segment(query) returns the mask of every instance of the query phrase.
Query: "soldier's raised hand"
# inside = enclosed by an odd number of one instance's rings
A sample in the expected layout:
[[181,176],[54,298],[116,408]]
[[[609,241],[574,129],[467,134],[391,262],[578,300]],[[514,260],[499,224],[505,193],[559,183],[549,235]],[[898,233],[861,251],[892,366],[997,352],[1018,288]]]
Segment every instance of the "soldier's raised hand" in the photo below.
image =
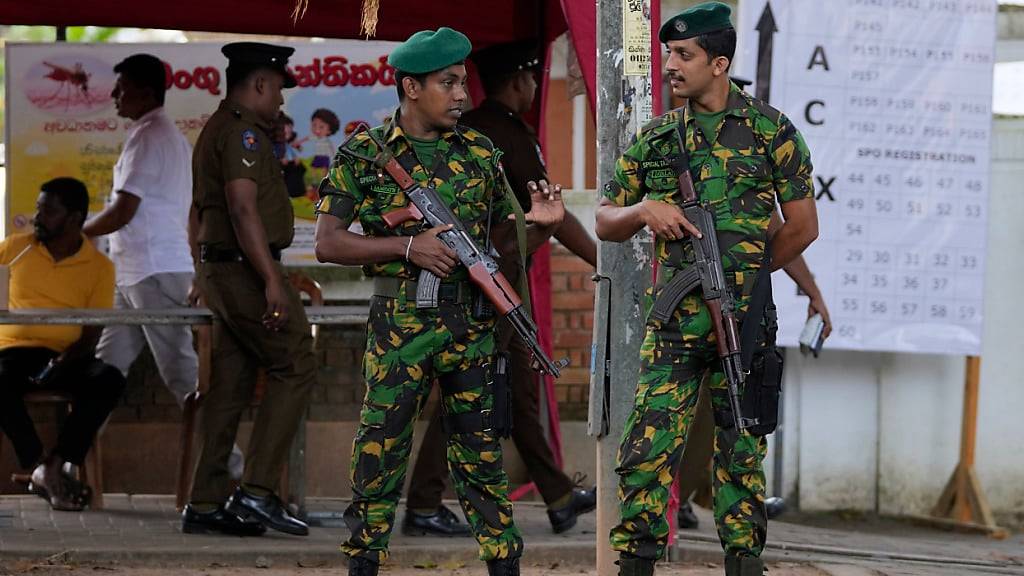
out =
[[[560,184],[549,185],[547,181],[543,179],[539,181],[528,181],[527,186],[531,199],[531,210],[524,214],[526,223],[546,227],[557,226],[562,223],[565,213],[565,209],[561,193],[562,188]],[[511,214],[508,219],[515,220],[515,214]]]

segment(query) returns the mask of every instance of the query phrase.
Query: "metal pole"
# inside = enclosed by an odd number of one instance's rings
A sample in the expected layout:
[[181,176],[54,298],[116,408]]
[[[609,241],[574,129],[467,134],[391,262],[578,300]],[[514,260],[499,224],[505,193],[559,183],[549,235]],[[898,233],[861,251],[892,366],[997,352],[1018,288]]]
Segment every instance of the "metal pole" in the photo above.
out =
[[[609,532],[619,519],[618,477],[615,471],[617,452],[627,416],[633,404],[639,367],[639,349],[643,336],[643,296],[651,281],[651,236],[645,231],[622,243],[600,242],[597,282],[591,386],[589,432],[598,437],[597,446],[598,494],[596,547],[598,576],[615,576],[618,554],[612,551],[608,542]],[[616,160],[642,126],[650,120],[652,99],[649,59],[646,74],[626,76],[624,42],[639,46],[642,33],[650,34],[650,0],[598,0],[597,89],[598,172],[599,187],[613,177]],[[627,19],[630,9],[635,18],[638,3],[641,7],[642,20]]]

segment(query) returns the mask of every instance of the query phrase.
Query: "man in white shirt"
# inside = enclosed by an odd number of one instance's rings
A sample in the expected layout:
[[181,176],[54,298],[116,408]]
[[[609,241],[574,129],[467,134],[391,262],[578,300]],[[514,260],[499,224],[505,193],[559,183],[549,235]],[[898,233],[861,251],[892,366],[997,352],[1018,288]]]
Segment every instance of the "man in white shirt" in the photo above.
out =
[[[118,115],[132,120],[122,152],[114,168],[112,194],[105,209],[86,223],[82,231],[89,237],[109,235],[111,256],[116,268],[115,307],[129,309],[178,307],[187,305],[194,267],[187,236],[187,223],[192,194],[192,148],[163,109],[166,86],[166,73],[163,61],[149,54],[134,54],[116,65],[113,71],[118,74],[112,94]],[[196,389],[198,363],[189,326],[120,326],[106,326],[97,348],[97,356],[126,374],[147,342],[163,380],[181,407],[186,396]],[[241,450],[235,445],[229,464],[232,477],[241,478],[243,464]]]

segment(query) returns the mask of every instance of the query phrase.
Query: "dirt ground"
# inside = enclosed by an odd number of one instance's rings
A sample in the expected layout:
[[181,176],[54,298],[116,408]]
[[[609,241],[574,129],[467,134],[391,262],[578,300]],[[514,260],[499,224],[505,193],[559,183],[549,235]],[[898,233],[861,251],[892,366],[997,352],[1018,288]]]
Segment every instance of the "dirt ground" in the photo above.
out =
[[[44,562],[27,562],[8,563],[0,561],[0,576],[121,576],[241,576],[245,575],[268,576],[337,576],[346,572],[341,566],[332,568],[292,566],[272,566],[265,568],[252,567],[248,568],[213,566],[202,568],[176,567],[139,567],[114,565],[64,564],[48,564]],[[411,567],[385,567],[380,571],[381,576],[473,576],[486,574],[485,566],[481,565],[450,565]],[[658,564],[657,576],[721,576],[723,570],[720,565],[685,566],[677,564]],[[596,576],[596,569],[590,569],[524,565],[521,570],[522,576]],[[810,566],[786,563],[769,565],[769,575],[774,576],[826,576],[826,573]]]

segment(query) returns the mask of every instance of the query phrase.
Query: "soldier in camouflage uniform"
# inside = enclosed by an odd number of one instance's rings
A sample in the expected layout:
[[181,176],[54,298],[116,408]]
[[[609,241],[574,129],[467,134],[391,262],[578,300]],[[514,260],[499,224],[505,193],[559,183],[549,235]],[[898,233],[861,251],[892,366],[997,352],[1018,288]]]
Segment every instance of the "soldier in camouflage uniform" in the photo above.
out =
[[[656,254],[660,266],[658,288],[692,261],[693,254],[685,235],[699,233],[680,211],[681,200],[673,161],[680,159],[680,126],[684,135],[689,168],[699,199],[711,203],[724,270],[742,320],[757,273],[764,261],[770,218],[778,200],[786,221],[771,240],[772,269],[782,267],[803,251],[818,235],[809,152],[802,138],[785,116],[730,84],[727,73],[736,45],[728,6],[716,2],[697,5],[666,22],[658,37],[670,50],[665,69],[675,94],[689,99],[687,106],[659,117],[646,126],[618,161],[613,179],[606,185],[597,216],[597,234],[604,240],[625,241],[646,225],[656,236]],[[765,543],[764,474],[765,439],[734,428],[709,313],[698,290],[686,295],[667,324],[649,318],[641,351],[641,368],[633,412],[628,417],[619,453],[619,487],[621,522],[610,531],[611,547],[620,552],[620,575],[652,575],[655,560],[662,556],[668,535],[666,512],[669,491],[695,410],[701,378],[707,375],[717,422],[714,464],[715,517],[726,558],[726,575],[745,576],[764,573],[759,556]]]
[[[373,576],[385,557],[409,457],[414,422],[435,376],[440,382],[448,439],[447,456],[454,485],[491,576],[518,575],[522,539],[513,522],[500,446],[490,414],[493,403],[491,372],[495,319],[475,319],[470,311],[477,292],[453,252],[436,237],[443,227],[424,230],[420,222],[408,222],[390,230],[381,215],[409,204],[397,183],[367,160],[390,152],[419,185],[435,187],[479,245],[485,246],[488,227],[494,238],[516,238],[515,221],[532,223],[524,232],[526,244],[535,245],[547,240],[563,219],[564,210],[558,190],[543,183],[531,183],[533,207],[523,218],[500,168],[500,152],[481,133],[456,125],[466,98],[464,60],[471,50],[470,41],[458,31],[443,29],[418,32],[391,53],[388,63],[395,67],[401,106],[389,122],[370,131],[388,150],[383,152],[367,132],[356,133],[340,148],[327,178],[322,182],[316,233],[316,252],[320,261],[363,265],[364,273],[375,279],[375,295],[371,304],[363,371],[367,386],[354,443],[351,470],[353,500],[344,517],[353,534],[340,548],[350,557],[349,574]],[[415,294],[420,270],[427,270],[442,278],[438,308],[417,308]],[[361,222],[365,237],[346,230],[355,217]],[[502,250],[516,249],[513,243],[497,247]]]

